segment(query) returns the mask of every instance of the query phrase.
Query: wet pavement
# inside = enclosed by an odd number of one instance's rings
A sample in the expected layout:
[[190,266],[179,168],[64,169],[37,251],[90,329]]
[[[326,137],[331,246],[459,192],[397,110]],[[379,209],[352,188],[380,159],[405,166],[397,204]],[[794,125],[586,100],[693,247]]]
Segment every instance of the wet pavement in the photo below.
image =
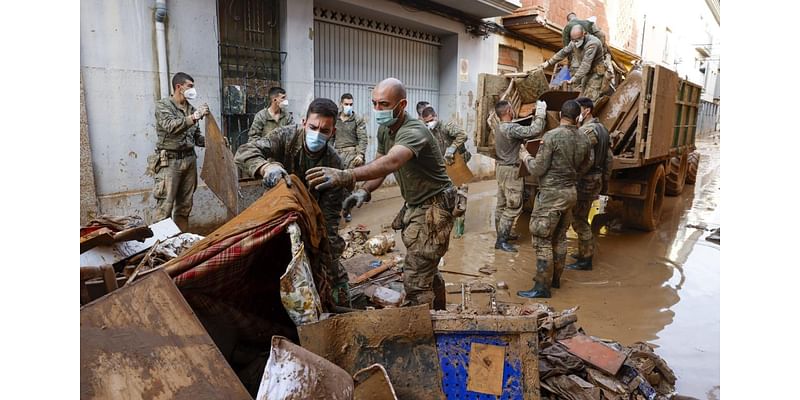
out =
[[[592,271],[564,271],[560,289],[554,289],[552,298],[544,301],[558,310],[579,305],[579,324],[591,335],[615,340],[627,345],[640,341],[652,343],[678,376],[677,393],[703,399],[718,399],[720,380],[720,246],[704,239],[720,224],[719,146],[711,140],[698,141],[698,149],[702,154],[696,185],[687,185],[680,197],[665,197],[660,226],[653,232],[615,231],[600,233]],[[498,291],[498,301],[522,304],[531,300],[516,297],[516,291],[531,288],[535,258],[528,229],[529,214],[525,213],[518,219],[516,232],[521,235],[518,253],[510,254],[494,249],[494,217],[496,181],[490,180],[470,184],[465,231],[463,238],[451,239],[450,249],[446,255],[444,269],[481,275],[480,281],[491,283],[505,281],[510,289]],[[373,202],[353,211],[353,221],[348,225],[365,224],[376,234],[389,225],[402,204],[397,187],[375,191]],[[444,273],[447,283],[469,282],[479,278]],[[488,295],[473,294],[472,301],[478,307],[488,307]],[[490,277],[477,271],[485,266],[492,266],[498,270]],[[570,254],[577,246],[574,233],[569,234]],[[447,302],[460,303],[460,295],[450,294]],[[396,242],[402,252],[402,241],[397,233]]]

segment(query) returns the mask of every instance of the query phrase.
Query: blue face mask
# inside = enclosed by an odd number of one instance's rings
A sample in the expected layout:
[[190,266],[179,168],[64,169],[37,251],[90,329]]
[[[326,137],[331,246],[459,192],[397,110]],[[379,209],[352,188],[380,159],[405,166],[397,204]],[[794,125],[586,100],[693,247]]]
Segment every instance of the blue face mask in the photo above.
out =
[[344,114],[350,116],[348,115],[352,115],[353,111],[353,110],[352,106],[344,106],[343,109]]
[[375,122],[379,125],[387,127],[391,126],[397,122],[398,118],[393,116],[394,110],[397,106],[397,104],[394,108],[387,110],[373,110]]
[[317,152],[323,149],[327,143],[328,139],[317,131],[314,131],[309,128],[306,128],[305,134],[305,141],[306,145],[311,152]]

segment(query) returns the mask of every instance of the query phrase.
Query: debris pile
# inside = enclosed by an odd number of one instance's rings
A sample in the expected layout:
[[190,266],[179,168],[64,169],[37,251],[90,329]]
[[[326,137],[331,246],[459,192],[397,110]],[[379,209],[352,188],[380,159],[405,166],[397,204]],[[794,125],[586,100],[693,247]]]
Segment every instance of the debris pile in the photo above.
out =
[[625,399],[640,399],[653,400],[670,399],[674,395],[676,376],[663,359],[655,353],[651,345],[639,342],[629,346],[624,346],[617,342],[587,335],[577,323],[577,307],[558,312],[544,304],[532,304],[521,307],[517,306],[506,307],[503,311],[505,315],[536,315],[539,341],[539,369],[542,400],[555,399],[593,400],[598,399],[620,400]]
[[362,223],[353,228],[348,228],[341,232],[340,235],[344,240],[346,244],[346,247],[342,253],[341,258],[345,260],[352,258],[357,255],[367,253],[366,244],[369,239],[368,235],[370,231]]

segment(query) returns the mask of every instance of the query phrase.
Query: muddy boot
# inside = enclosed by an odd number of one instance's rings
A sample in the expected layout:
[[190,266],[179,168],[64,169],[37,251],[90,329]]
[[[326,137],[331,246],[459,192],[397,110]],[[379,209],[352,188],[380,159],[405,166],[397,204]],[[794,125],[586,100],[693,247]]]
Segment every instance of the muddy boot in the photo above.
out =
[[560,254],[562,255],[554,254],[554,265],[552,281],[551,286],[553,288],[560,288],[560,278],[563,272],[565,265],[566,254]]
[[508,241],[514,241],[519,240],[520,236],[517,234],[513,233],[509,233],[507,240]]
[[518,291],[517,294],[519,297],[532,298],[551,298],[550,288],[545,283],[549,266],[548,260],[542,259],[537,259],[537,272],[534,278],[534,285],[532,289],[525,291]]
[[517,252],[517,249],[512,245],[507,242],[507,238],[509,234],[511,227],[510,221],[506,221],[501,219],[500,222],[497,239],[495,245],[495,249],[499,249],[508,252]]
[[577,261],[575,263],[567,265],[566,269],[572,270],[576,270],[587,271],[592,270],[592,258],[591,256],[587,258],[577,258]]
[[445,283],[441,275],[437,274],[434,278],[433,285],[434,298],[433,303],[433,310],[446,310],[446,292]]

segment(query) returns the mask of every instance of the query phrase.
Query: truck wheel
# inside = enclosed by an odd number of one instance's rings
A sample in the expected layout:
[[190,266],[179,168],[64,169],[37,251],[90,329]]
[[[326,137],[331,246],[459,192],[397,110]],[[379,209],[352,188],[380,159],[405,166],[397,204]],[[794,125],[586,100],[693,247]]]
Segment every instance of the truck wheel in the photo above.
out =
[[686,180],[685,180],[687,184],[694,184],[696,181],[696,177],[699,164],[700,160],[700,153],[696,152],[689,153],[688,160],[688,164],[687,171]]
[[678,196],[683,190],[686,179],[688,167],[688,154],[685,152],[678,157],[672,157],[667,165],[666,182],[666,194],[670,196]]
[[663,200],[665,194],[666,184],[665,174],[663,165],[660,164],[655,167],[651,167],[647,185],[647,196],[644,200],[634,199],[624,199],[624,221],[626,225],[632,228],[648,231],[655,230],[660,220]]

